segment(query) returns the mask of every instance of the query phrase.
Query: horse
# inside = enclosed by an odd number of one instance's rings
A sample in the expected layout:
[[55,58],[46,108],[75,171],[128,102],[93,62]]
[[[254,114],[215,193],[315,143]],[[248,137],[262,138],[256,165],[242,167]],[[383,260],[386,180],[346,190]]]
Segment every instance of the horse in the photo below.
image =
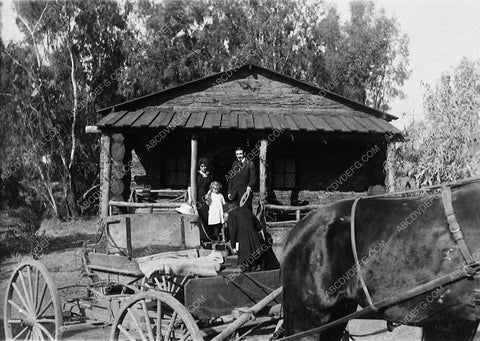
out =
[[[475,305],[475,289],[480,289],[478,275],[454,277],[463,273],[468,255],[475,261],[480,260],[480,179],[469,179],[449,186],[442,191],[438,189],[428,194],[398,197],[388,195],[344,200],[323,206],[309,214],[294,226],[284,244],[282,267],[284,298],[284,328],[287,335],[297,334],[326,324],[356,311],[358,307],[371,307],[374,313],[370,317],[401,324],[422,327],[422,340],[473,340],[480,316]],[[451,279],[444,285],[391,305],[377,308],[376,303],[394,298],[400,293],[419,287],[442,276]],[[301,339],[306,340],[341,340],[347,322]],[[452,216],[446,217],[446,205],[450,204],[444,200],[449,200],[453,209],[453,221],[459,223],[460,231],[451,231]],[[463,233],[463,239],[459,238],[459,233]]]

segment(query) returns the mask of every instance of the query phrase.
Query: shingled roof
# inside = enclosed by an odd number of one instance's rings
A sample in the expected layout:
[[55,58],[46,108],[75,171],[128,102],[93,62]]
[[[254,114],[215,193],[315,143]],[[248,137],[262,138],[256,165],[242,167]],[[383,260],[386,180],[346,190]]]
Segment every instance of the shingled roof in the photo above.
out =
[[351,100],[310,84],[253,64],[246,64],[237,69],[233,69],[109,107],[98,111],[103,117],[96,125],[102,130],[117,130],[141,128],[157,129],[168,125],[186,129],[235,129],[268,130],[281,128],[292,131],[362,133],[371,133],[382,134],[391,133],[400,134],[400,131],[387,122],[397,118],[391,115]]

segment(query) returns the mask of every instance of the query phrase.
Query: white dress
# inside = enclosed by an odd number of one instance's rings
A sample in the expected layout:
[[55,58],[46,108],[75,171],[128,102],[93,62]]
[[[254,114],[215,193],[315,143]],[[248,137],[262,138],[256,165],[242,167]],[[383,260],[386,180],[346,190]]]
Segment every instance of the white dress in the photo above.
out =
[[220,193],[213,193],[212,191],[211,196],[211,203],[209,207],[208,216],[208,225],[212,225],[217,224],[224,223],[223,212],[223,205],[225,204],[225,200],[222,194]]

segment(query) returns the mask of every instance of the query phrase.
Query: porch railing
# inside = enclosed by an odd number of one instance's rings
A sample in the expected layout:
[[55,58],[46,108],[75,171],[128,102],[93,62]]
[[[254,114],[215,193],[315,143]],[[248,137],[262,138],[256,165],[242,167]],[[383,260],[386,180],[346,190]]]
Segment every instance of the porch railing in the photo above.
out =
[[281,205],[269,204],[265,204],[265,209],[270,209],[288,212],[295,212],[296,219],[292,220],[273,222],[267,222],[267,225],[271,227],[289,225],[297,223],[301,218],[302,211],[304,212],[314,210],[322,206],[323,205],[317,204],[308,205],[300,206]]

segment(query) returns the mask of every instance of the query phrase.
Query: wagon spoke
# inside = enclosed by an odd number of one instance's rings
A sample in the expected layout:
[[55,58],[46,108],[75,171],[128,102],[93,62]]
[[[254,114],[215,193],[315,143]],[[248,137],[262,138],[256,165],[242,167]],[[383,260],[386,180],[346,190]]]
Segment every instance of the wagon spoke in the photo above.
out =
[[39,317],[41,317],[46,311],[50,306],[53,306],[53,302],[54,301],[50,300],[49,304],[45,306],[45,308],[38,314],[36,315]]
[[29,290],[30,295],[31,299],[32,307],[33,311],[35,308],[35,300],[34,296],[32,279],[31,268],[30,266],[27,266],[27,275]]
[[160,290],[162,285],[161,284],[161,283],[157,277],[153,277],[154,283],[152,283],[152,288],[155,289],[156,287]]
[[46,341],[41,332],[41,330],[35,326],[33,326],[32,331],[33,332],[34,332],[36,336],[36,340],[41,341]]
[[39,330],[41,338],[44,340],[43,336],[42,335],[42,331],[44,332],[49,339],[51,341],[55,341],[54,337],[49,333],[49,331],[41,324],[39,323],[35,325],[41,330]]
[[190,336],[190,332],[188,331],[186,331],[186,334],[182,337],[181,341],[183,341],[188,340],[186,339]]
[[21,284],[24,292],[26,301],[29,303],[29,307],[32,307],[33,309],[33,299],[31,298],[26,286],[23,274],[23,270],[18,273],[18,276],[20,279]]
[[56,323],[55,319],[37,319],[36,322],[39,323]]
[[148,336],[150,341],[154,341],[155,340],[153,335],[152,328],[149,315],[148,314],[148,310],[144,299],[141,302],[143,312],[144,312],[147,328]]
[[28,305],[25,300],[18,287],[16,283],[12,283],[12,286],[17,294],[23,305],[25,311],[30,312],[28,308]]
[[139,322],[135,314],[132,309],[131,307],[129,310],[128,308],[128,313],[131,317],[134,322],[134,323],[136,327],[139,332],[140,336],[142,340],[143,341],[148,341],[144,333],[143,332]]
[[156,331],[156,341],[161,341],[161,301],[159,300],[157,300],[157,312]]
[[175,292],[174,295],[176,295],[181,289],[184,285],[187,279],[186,275],[180,282],[179,286],[177,287]]
[[177,314],[175,311],[172,315],[171,321],[170,321],[166,332],[165,337],[169,339],[172,332],[177,315]]
[[36,328],[32,327],[31,330],[32,337],[33,341],[40,341],[40,339],[38,335],[38,330],[37,332]]
[[180,340],[183,341],[184,341],[188,338],[189,334],[189,333],[184,323],[182,322],[184,321],[181,321],[180,330],[181,334],[179,335],[183,335]]
[[24,339],[25,341],[30,340],[30,336],[32,335],[32,330],[31,327],[28,331],[26,338]]
[[37,326],[33,326],[33,327],[37,333],[38,337],[38,341],[46,341],[44,336],[43,335],[41,330]]
[[163,288],[166,292],[167,290],[167,284],[165,276],[162,276]]
[[35,311],[35,315],[38,316],[38,311],[40,310],[43,303],[43,301],[46,291],[47,287],[47,283],[44,283],[44,287],[42,293],[39,303]]
[[163,290],[163,286],[162,285],[159,281],[158,278],[154,277],[154,280],[157,285],[159,290]]
[[[45,338],[42,333],[42,329],[39,327],[42,325],[36,324],[33,328],[35,329],[36,327],[36,331],[39,337],[39,340],[42,341],[46,341]],[[47,335],[48,337],[48,333],[47,331]],[[51,340],[53,340],[52,338]]]
[[32,339],[35,341],[41,341],[39,333],[39,330],[33,326],[32,329]]
[[19,307],[14,301],[10,299],[11,300],[8,300],[9,303],[17,309],[17,311],[22,313],[23,314],[28,317],[30,315],[28,315],[26,310]]
[[13,341],[17,340],[23,333],[29,329],[28,325],[27,327],[26,327],[20,331],[20,333],[16,335],[13,339]]
[[118,325],[118,329],[131,341],[136,341],[136,340],[122,325]]
[[167,290],[170,294],[172,291],[172,284],[171,277],[167,277],[166,279],[167,285]]
[[34,310],[36,313],[38,301],[39,280],[39,270],[40,269],[36,268],[36,273],[35,290],[35,294],[34,296],[35,300],[34,305]]
[[179,284],[179,276],[175,276],[173,277],[172,278],[172,282],[171,291],[172,295],[174,295],[178,292]]

